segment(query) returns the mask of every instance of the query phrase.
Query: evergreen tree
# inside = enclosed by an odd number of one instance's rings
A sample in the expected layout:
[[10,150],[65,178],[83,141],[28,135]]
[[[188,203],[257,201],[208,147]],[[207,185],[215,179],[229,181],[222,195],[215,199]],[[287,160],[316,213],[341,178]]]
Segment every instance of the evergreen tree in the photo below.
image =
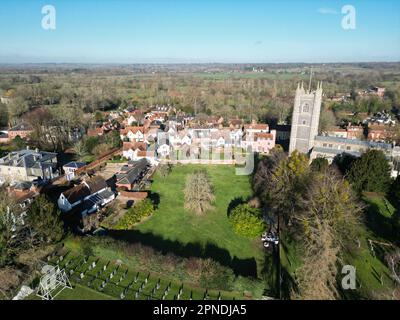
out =
[[391,183],[390,166],[383,152],[379,150],[368,150],[358,159],[355,162],[352,166],[349,172],[348,178],[357,192],[367,191],[372,192],[381,192],[386,193],[389,189]]
[[41,242],[51,243],[60,241],[63,236],[64,232],[63,227],[63,223],[60,217],[60,211],[56,208],[54,204],[47,200],[44,195],[40,195],[40,196],[36,198],[29,208],[27,214],[27,223],[31,231],[31,237]]

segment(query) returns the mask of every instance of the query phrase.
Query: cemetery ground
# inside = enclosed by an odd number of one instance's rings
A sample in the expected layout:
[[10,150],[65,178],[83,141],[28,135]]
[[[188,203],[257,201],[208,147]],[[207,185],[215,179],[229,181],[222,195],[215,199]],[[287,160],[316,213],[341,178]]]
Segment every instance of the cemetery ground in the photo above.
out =
[[[239,292],[228,292],[217,290],[209,290],[177,281],[166,276],[145,271],[137,271],[130,268],[119,260],[112,261],[94,256],[85,256],[80,251],[75,251],[71,242],[61,249],[57,250],[47,257],[46,262],[51,265],[58,265],[60,269],[64,269],[73,288],[66,288],[57,295],[55,299],[62,300],[107,300],[111,299],[142,300],[187,300],[191,299],[196,300],[214,300],[223,299],[227,300],[244,298]],[[29,298],[34,300],[41,299],[33,293]],[[40,281],[37,278],[35,282]]]
[[[365,203],[365,215],[364,219],[365,225],[360,231],[359,244],[355,242],[343,258],[342,265],[353,265],[356,269],[356,290],[343,290],[341,293],[345,299],[358,299],[391,297],[395,286],[394,282],[384,260],[385,252],[390,246],[395,236],[393,233],[390,217],[394,214],[395,210],[386,197],[376,193],[364,193],[363,199]],[[282,237],[281,242],[280,258],[281,260],[281,271],[283,278],[282,294],[287,296],[296,276],[295,271],[301,264],[301,254],[298,249],[294,240]]]

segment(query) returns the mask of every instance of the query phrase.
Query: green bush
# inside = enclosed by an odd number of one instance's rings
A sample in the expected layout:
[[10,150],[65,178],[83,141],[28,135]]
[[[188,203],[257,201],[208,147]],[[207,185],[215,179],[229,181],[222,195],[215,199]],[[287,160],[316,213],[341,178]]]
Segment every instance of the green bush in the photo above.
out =
[[258,208],[253,208],[247,204],[242,204],[233,209],[229,217],[234,229],[235,233],[242,235],[249,238],[253,238],[261,235],[265,228],[265,224],[261,216],[261,212]]
[[145,199],[145,200],[138,202],[126,212],[123,218],[118,222],[117,229],[124,230],[129,229],[133,229],[134,225],[141,221],[144,218],[152,215],[154,211],[154,207],[152,202],[148,199]]
[[84,145],[85,143],[85,149],[88,153],[92,154],[93,150],[99,143],[99,138],[97,137],[89,137],[85,140]]

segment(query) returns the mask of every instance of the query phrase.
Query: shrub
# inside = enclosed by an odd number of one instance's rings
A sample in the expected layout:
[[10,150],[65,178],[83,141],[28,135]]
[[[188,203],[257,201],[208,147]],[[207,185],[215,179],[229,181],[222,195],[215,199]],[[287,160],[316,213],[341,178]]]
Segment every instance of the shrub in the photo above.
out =
[[85,149],[87,152],[92,154],[93,149],[99,144],[99,138],[97,137],[89,137],[85,140],[84,145],[85,143]]
[[117,229],[124,230],[129,229],[133,229],[134,225],[141,221],[144,218],[149,216],[153,214],[154,210],[153,204],[150,199],[145,199],[145,200],[138,202],[132,207],[128,209],[124,216],[119,222],[117,226]]
[[265,227],[264,221],[262,219],[260,210],[256,208],[253,208],[247,204],[242,204],[233,209],[229,217],[234,229],[235,233],[242,235],[249,238],[253,238],[258,236],[264,231]]

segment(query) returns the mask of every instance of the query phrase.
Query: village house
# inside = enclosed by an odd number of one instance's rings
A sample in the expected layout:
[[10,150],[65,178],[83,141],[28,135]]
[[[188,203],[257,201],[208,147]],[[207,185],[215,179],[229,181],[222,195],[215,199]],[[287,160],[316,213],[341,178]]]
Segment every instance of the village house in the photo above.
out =
[[393,134],[393,130],[392,126],[383,124],[379,124],[369,123],[367,128],[368,134],[367,138],[371,141],[386,141],[391,139]]
[[333,137],[343,138],[350,139],[361,139],[363,136],[363,131],[364,131],[362,126],[357,126],[351,125],[349,124],[346,128],[342,128],[337,126],[330,129],[326,131],[326,135]]
[[82,205],[79,208],[82,215],[86,215],[94,212],[109,203],[115,199],[115,195],[108,186],[105,180],[99,176],[95,176],[88,180],[85,180],[80,184],[62,193],[57,201],[59,209],[64,212],[68,212],[79,205]]
[[276,130],[270,130],[268,124],[260,124],[252,123],[252,124],[244,126],[244,133],[243,138],[241,142],[241,147],[247,150],[251,148],[251,151],[265,154],[269,153],[271,149],[275,147],[276,135]]
[[243,139],[241,143],[241,147],[246,150],[250,149],[251,151],[260,153],[264,154],[268,154],[269,153],[271,149],[275,147],[276,134],[276,130],[271,130],[271,133],[259,132],[248,134],[247,133],[244,139]]
[[96,137],[104,135],[104,128],[102,127],[96,127],[94,128],[89,128],[87,131],[87,136],[90,137]]
[[119,173],[116,174],[116,187],[123,190],[130,191],[134,190],[135,185],[139,182],[150,168],[150,163],[145,159],[140,159],[140,160],[132,163],[130,162],[128,166],[124,166]]
[[57,154],[53,153],[36,150],[30,150],[30,149],[12,152],[0,159],[0,180],[11,182],[20,181],[32,181],[37,179],[48,180],[59,176],[57,169]]
[[155,142],[156,142],[158,135],[160,131],[160,129],[155,127],[153,128],[149,128],[145,133],[145,138],[144,138],[146,143],[151,144]]
[[18,136],[23,139],[26,139],[32,132],[33,131],[31,127],[25,123],[21,123],[13,127],[8,130],[8,136],[10,141],[14,139],[15,139],[16,136]]
[[139,123],[138,119],[133,114],[129,114],[129,116],[125,119],[123,121],[123,125],[127,126],[131,126],[135,124],[138,125]]
[[120,136],[122,141],[139,142],[144,142],[145,138],[145,134],[147,133],[147,129],[146,129],[142,126],[136,126],[132,127],[127,127],[123,129],[120,130]]
[[151,165],[157,165],[158,163],[156,155],[156,152],[153,150],[147,150],[141,151],[143,150],[138,150],[130,160],[134,161],[138,161],[142,159],[146,159]]
[[234,129],[240,129],[242,128],[244,123],[242,119],[230,119],[228,125],[229,123],[229,128]]
[[0,133],[0,144],[8,144],[10,141],[8,134],[9,133],[1,132]]
[[349,124],[346,129],[347,131],[347,138],[350,139],[362,139],[364,136],[364,129],[362,126],[358,126]]
[[21,182],[12,187],[7,187],[8,195],[12,200],[13,205],[7,207],[8,218],[12,223],[12,230],[14,233],[17,229],[25,224],[25,218],[27,215],[27,211],[30,206],[36,197],[40,195],[40,189],[29,182]]
[[220,128],[222,127],[224,122],[224,118],[222,117],[215,117],[211,116],[206,119],[205,123],[208,127],[215,128]]
[[77,162],[73,161],[68,163],[63,166],[63,170],[65,174],[66,179],[69,181],[75,178],[76,178],[75,172],[86,165],[86,163],[81,162]]
[[123,142],[123,147],[122,156],[127,159],[132,159],[136,156],[138,151],[145,151],[147,148],[147,144],[144,142]]
[[242,139],[243,139],[243,130],[240,128],[236,129],[230,129],[230,139],[232,144],[237,147],[240,147]]
[[146,143],[142,142],[124,142],[123,147],[123,152],[122,154],[124,158],[134,161],[137,161],[141,159],[146,159],[153,165],[157,164],[156,155],[154,150],[148,150],[148,147]]
[[162,106],[157,105],[150,111],[153,113],[158,113],[160,115],[164,115],[164,117],[168,117],[174,110],[174,108],[170,105],[160,105]]

